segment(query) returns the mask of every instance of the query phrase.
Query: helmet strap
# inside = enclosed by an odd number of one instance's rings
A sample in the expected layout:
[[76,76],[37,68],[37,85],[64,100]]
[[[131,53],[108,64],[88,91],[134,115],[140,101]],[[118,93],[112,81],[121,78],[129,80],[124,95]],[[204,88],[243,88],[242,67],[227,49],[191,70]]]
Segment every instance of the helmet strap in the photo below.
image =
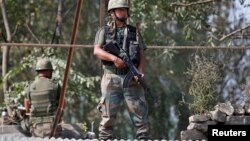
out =
[[[115,18],[116,21],[117,19],[117,21],[126,23],[127,17],[125,18],[126,17],[121,17],[121,18],[117,16],[115,10],[113,10]],[[129,13],[128,13],[128,17],[129,17]],[[127,11],[128,12],[128,9]]]
[[116,19],[117,21],[126,23],[127,18],[120,18],[116,17]]

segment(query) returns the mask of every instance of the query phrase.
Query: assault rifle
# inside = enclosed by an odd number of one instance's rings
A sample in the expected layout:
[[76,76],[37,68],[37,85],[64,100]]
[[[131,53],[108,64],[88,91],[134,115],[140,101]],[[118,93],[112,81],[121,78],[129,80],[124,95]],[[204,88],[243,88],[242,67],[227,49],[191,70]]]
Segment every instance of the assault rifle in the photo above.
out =
[[104,50],[116,56],[117,56],[123,60],[125,64],[129,69],[129,71],[127,75],[125,77],[123,85],[123,88],[128,88],[130,82],[133,78],[134,77],[138,77],[137,82],[142,86],[146,93],[148,93],[151,98],[152,98],[155,103],[157,102],[157,98],[153,95],[152,94],[150,89],[146,83],[142,75],[136,67],[128,56],[125,50],[121,49],[123,48],[120,49],[117,43],[113,41],[111,41],[104,45]]

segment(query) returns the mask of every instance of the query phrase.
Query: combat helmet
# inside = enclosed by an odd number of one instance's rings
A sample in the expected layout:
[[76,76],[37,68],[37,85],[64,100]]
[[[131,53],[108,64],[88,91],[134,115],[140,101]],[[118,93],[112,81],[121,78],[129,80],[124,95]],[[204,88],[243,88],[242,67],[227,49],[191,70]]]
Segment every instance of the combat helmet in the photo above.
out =
[[52,64],[50,60],[47,58],[41,58],[39,59],[38,60],[36,66],[36,71],[45,70],[53,70]]
[[129,7],[128,0],[109,0],[108,7],[108,12],[113,9],[120,8],[128,8],[129,10]]

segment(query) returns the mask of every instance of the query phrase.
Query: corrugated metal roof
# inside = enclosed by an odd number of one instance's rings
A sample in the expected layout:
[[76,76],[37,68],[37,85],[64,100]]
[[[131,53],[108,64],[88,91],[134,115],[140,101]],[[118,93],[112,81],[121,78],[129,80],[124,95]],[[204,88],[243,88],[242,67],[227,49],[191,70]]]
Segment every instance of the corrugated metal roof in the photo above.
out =
[[79,125],[75,124],[62,124],[63,129],[62,134],[63,135],[59,138],[55,138],[53,137],[49,139],[50,138],[45,138],[31,137],[27,136],[21,129],[20,125],[0,125],[0,141],[42,141],[46,140],[53,141],[81,141],[86,140],[86,135]]
[[[0,137],[0,141],[83,141],[86,139],[77,139],[61,138],[55,138],[53,137],[49,139],[50,138],[45,138],[31,137],[27,137],[20,133],[13,133],[9,134],[1,134]],[[93,139],[93,141],[95,140],[98,141],[97,139]]]
[[[50,138],[46,138],[30,137],[25,135],[24,133],[20,132],[20,126],[18,125],[0,125],[0,141],[100,141],[97,139],[86,139],[86,131],[84,134],[84,131],[80,129],[79,130],[79,125],[75,124],[63,124],[62,126],[64,130],[63,129],[63,133],[62,137],[58,138],[55,138],[53,137],[49,139]],[[134,139],[115,139],[111,141],[138,141],[140,140]],[[168,141],[163,139],[164,140],[147,140],[150,141]],[[177,140],[171,140],[174,141],[179,141]],[[190,140],[189,140],[187,141],[192,141]]]

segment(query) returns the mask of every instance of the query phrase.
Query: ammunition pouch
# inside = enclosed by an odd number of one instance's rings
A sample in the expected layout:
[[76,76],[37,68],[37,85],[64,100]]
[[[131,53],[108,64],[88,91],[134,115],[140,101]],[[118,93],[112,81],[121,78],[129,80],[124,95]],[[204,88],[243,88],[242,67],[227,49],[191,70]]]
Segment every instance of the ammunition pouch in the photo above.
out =
[[137,67],[140,61],[140,52],[139,43],[136,41],[130,41],[129,48],[129,55],[130,59],[136,67]]

